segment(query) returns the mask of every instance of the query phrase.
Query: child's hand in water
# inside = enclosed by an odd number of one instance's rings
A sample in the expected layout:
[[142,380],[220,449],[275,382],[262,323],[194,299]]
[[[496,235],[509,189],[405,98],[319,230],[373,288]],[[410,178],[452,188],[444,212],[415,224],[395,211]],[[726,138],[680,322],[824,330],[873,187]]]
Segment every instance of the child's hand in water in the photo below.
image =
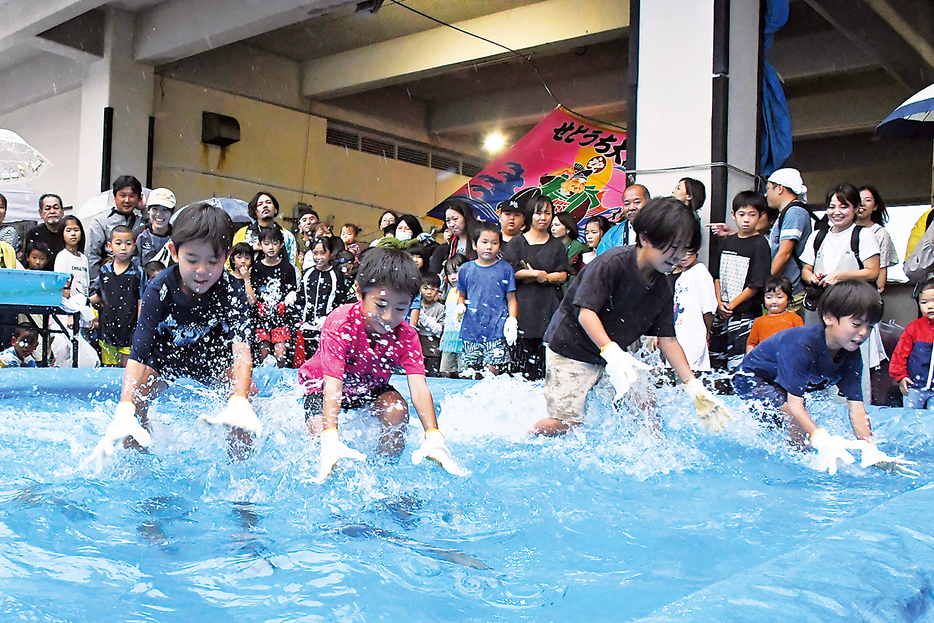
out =
[[365,456],[361,453],[346,446],[340,439],[338,429],[330,428],[323,431],[319,436],[321,445],[321,449],[319,459],[319,469],[316,484],[322,484],[326,481],[334,467],[340,459],[346,458],[361,461],[365,461]]
[[213,418],[203,414],[199,416],[199,419],[214,425],[221,424],[232,427],[255,433],[258,436],[262,434],[262,425],[255,414],[251,404],[248,399],[238,396],[231,396],[226,407]]
[[425,439],[421,447],[413,453],[412,460],[414,465],[422,462],[425,458],[429,458],[435,461],[444,469],[449,473],[456,476],[467,476],[470,472],[459,466],[454,460],[445,444],[444,437],[440,431],[436,429],[432,429],[425,432]]
[[85,464],[92,461],[96,461],[95,471],[99,474],[102,470],[104,458],[114,455],[116,442],[128,437],[133,438],[141,447],[147,447],[152,443],[151,435],[141,425],[136,416],[135,404],[128,401],[121,401],[115,410],[114,418],[108,426],[103,437],[92,452],[81,464]]

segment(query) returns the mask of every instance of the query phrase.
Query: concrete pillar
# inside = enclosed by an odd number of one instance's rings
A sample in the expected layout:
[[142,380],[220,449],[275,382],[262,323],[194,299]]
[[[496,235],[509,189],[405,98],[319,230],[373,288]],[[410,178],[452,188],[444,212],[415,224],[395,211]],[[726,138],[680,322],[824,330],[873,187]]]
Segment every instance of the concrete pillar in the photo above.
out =
[[107,8],[104,38],[104,58],[89,65],[86,78],[82,86],[78,196],[75,204],[80,206],[89,198],[101,191],[104,133],[103,129],[104,111],[107,107],[113,108],[113,136],[110,181],[123,174],[132,174],[145,183],[148,140],[148,121],[152,111],[154,81],[152,67],[135,63],[133,14]]
[[[731,199],[740,190],[755,188],[752,174],[756,173],[759,84],[760,3],[746,0],[651,0],[631,3],[632,29],[638,29],[637,54],[630,72],[634,77],[635,113],[630,118],[630,135],[635,137],[634,161],[629,166],[636,169],[635,181],[646,186],[653,196],[667,196],[682,177],[693,177],[703,182],[707,190],[707,200],[701,211],[702,222],[732,220],[728,216]],[[719,162],[727,165],[711,166]]]

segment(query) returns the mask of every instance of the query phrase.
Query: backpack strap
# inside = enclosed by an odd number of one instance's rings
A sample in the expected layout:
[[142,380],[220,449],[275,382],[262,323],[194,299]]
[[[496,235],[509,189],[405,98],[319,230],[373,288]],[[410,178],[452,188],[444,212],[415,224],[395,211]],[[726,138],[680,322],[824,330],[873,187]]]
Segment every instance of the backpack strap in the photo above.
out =
[[[860,271],[865,267],[859,255],[859,240],[861,231],[864,227],[859,225],[855,225],[851,234],[850,247],[858,264]],[[827,235],[829,229],[819,229],[813,243],[813,249],[815,257],[815,263],[818,251]]]

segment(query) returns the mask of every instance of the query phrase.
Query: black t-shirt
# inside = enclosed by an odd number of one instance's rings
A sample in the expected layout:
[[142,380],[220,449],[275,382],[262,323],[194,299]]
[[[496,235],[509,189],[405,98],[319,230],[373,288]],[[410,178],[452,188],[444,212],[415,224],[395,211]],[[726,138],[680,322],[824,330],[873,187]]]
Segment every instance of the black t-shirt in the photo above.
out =
[[137,314],[142,276],[142,271],[135,263],[131,263],[124,272],[117,274],[111,261],[102,266],[94,287],[100,294],[102,301],[99,320],[100,326],[100,338],[104,343],[121,348],[129,347],[133,342],[134,333],[137,323]]
[[761,309],[763,293],[761,290],[771,273],[771,251],[765,236],[757,235],[741,239],[738,235],[732,235],[720,241],[721,253],[711,267],[711,273],[714,278],[720,280],[721,296],[728,301],[734,299],[744,288],[758,288],[760,292],[733,309],[734,317],[757,317],[761,315]]
[[[561,285],[516,280],[516,293],[518,312],[517,318],[520,337],[532,339],[541,339],[544,335],[549,323],[561,300]],[[550,236],[544,244],[530,245],[524,235],[517,235],[506,244],[503,251],[503,258],[512,265],[514,272],[524,269],[523,262],[535,270],[543,270],[549,273],[562,272],[571,273],[566,248],[560,240]]]
[[588,336],[580,324],[578,318],[581,307],[597,313],[610,339],[625,347],[643,335],[674,337],[673,294],[663,274],[656,274],[651,282],[646,281],[636,263],[637,246],[614,247],[598,256],[581,271],[564,297],[547,330],[544,340],[554,352],[575,360],[598,365],[606,364],[598,348]]
[[54,266],[56,256],[60,251],[64,250],[65,246],[62,232],[51,232],[43,222],[26,233],[25,243],[43,242],[48,245],[51,251],[50,260],[44,270],[52,271]]
[[174,266],[163,271],[151,281],[144,294],[141,312],[130,355],[130,359],[146,364],[164,376],[172,377],[186,376],[209,384],[233,364],[232,343],[249,343],[251,333],[246,294],[243,284],[234,278],[225,270],[218,281],[202,296],[194,298],[182,291],[178,266]]

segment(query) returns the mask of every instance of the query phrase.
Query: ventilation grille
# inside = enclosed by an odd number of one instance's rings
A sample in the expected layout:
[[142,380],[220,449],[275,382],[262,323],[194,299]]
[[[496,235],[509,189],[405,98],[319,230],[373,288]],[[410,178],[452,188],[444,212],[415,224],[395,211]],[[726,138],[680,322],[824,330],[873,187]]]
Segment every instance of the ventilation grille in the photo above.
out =
[[326,144],[371,154],[388,159],[394,159],[421,166],[457,173],[472,177],[479,173],[483,167],[479,162],[465,159],[455,152],[441,152],[413,144],[398,142],[386,137],[362,133],[354,129],[329,123],[326,132]]

